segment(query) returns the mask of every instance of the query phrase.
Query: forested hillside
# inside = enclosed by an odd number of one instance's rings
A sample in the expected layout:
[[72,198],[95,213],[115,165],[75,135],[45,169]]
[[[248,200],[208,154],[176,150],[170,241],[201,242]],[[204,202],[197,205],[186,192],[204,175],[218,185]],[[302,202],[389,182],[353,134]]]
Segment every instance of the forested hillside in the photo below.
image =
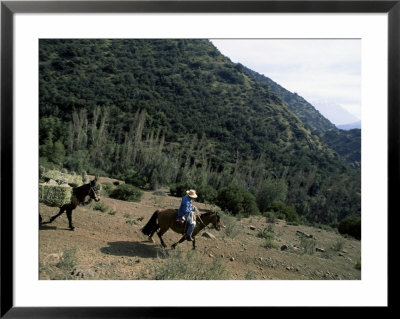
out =
[[[237,197],[245,195],[240,213],[249,214],[261,212],[277,207],[292,207],[301,219],[335,224],[350,214],[360,214],[360,175],[339,159],[338,153],[330,148],[315,134],[287,106],[282,97],[273,92],[267,85],[252,78],[238,65],[226,58],[207,40],[40,40],[40,109],[40,122],[39,141],[41,165],[63,167],[79,173],[84,171],[123,179],[136,186],[156,189],[161,186],[170,186],[176,190],[178,185],[191,186],[199,190],[202,200],[221,203],[226,190],[236,190]],[[276,194],[268,197],[273,189]]]

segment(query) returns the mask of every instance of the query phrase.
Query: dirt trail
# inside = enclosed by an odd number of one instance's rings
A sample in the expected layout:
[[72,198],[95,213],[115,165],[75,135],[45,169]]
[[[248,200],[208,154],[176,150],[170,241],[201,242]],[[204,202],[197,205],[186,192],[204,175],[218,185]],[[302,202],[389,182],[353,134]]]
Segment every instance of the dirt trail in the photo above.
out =
[[[171,256],[161,247],[158,237],[154,235],[154,242],[150,242],[140,231],[155,210],[162,208],[178,208],[181,199],[169,196],[155,195],[151,192],[145,192],[141,202],[126,202],[103,197],[101,202],[109,209],[104,212],[94,210],[95,202],[85,206],[79,206],[73,213],[74,232],[69,230],[66,214],[62,215],[51,224],[41,225],[39,230],[40,252],[39,278],[45,280],[51,279],[126,280],[154,279],[154,266],[166,263]],[[203,230],[214,235],[216,239],[206,238],[201,233],[196,237],[197,259],[207,265],[218,259],[224,269],[228,270],[230,280],[243,279],[315,280],[328,279],[357,280],[361,279],[361,271],[354,266],[361,258],[361,242],[350,238],[345,238],[335,232],[313,227],[288,225],[282,220],[277,220],[273,223],[267,223],[266,218],[261,216],[239,219],[224,215],[223,220],[227,227],[219,232],[214,229]],[[45,222],[59,209],[40,204],[40,212]],[[272,241],[276,248],[265,248],[265,239],[258,236],[263,229],[273,236]],[[163,237],[169,247],[180,239],[179,235],[170,230]],[[304,246],[307,241],[307,236],[312,237],[312,253],[304,253]],[[191,242],[183,242],[179,247],[180,252],[190,251],[192,247]],[[211,209],[209,205],[195,203],[199,209]]]

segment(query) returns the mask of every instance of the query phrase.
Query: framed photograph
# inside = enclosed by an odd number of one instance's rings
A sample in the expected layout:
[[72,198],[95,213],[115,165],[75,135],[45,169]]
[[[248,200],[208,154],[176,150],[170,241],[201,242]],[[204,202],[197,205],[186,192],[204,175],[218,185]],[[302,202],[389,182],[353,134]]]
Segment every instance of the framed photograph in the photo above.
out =
[[[389,307],[389,216],[399,209],[395,198],[399,183],[399,95],[400,1],[278,1],[1,1],[1,317],[77,317],[81,318],[182,317],[189,311],[222,315],[229,309],[241,313],[250,307],[285,307],[289,309],[306,309],[310,307]],[[178,223],[191,224],[193,213],[182,220],[180,206],[189,202],[196,217],[193,231]],[[335,109],[332,100],[342,105],[346,112]],[[166,227],[162,224],[168,213],[172,216]],[[177,271],[187,266],[187,274]]]

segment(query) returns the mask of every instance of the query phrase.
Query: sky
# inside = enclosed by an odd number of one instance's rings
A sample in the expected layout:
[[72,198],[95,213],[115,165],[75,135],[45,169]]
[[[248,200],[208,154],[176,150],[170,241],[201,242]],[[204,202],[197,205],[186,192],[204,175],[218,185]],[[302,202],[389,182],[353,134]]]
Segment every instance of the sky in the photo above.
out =
[[361,119],[361,40],[352,39],[219,39],[211,39],[212,43],[217,47],[222,54],[230,58],[232,62],[239,63],[271,79],[291,92],[295,92],[319,109],[318,105],[326,107],[326,105],[339,106],[349,112],[355,120]]

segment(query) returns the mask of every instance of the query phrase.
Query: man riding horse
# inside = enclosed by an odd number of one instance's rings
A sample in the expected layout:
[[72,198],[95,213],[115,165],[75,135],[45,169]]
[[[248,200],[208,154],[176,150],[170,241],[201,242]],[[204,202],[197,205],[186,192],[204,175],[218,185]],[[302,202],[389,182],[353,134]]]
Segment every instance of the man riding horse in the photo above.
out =
[[178,217],[177,222],[182,223],[187,222],[187,230],[185,239],[189,241],[193,241],[192,234],[194,229],[196,225],[196,219],[194,215],[195,207],[192,203],[192,199],[196,199],[198,197],[195,190],[188,190],[187,192],[186,190],[186,194],[182,199],[181,204],[178,211]]

